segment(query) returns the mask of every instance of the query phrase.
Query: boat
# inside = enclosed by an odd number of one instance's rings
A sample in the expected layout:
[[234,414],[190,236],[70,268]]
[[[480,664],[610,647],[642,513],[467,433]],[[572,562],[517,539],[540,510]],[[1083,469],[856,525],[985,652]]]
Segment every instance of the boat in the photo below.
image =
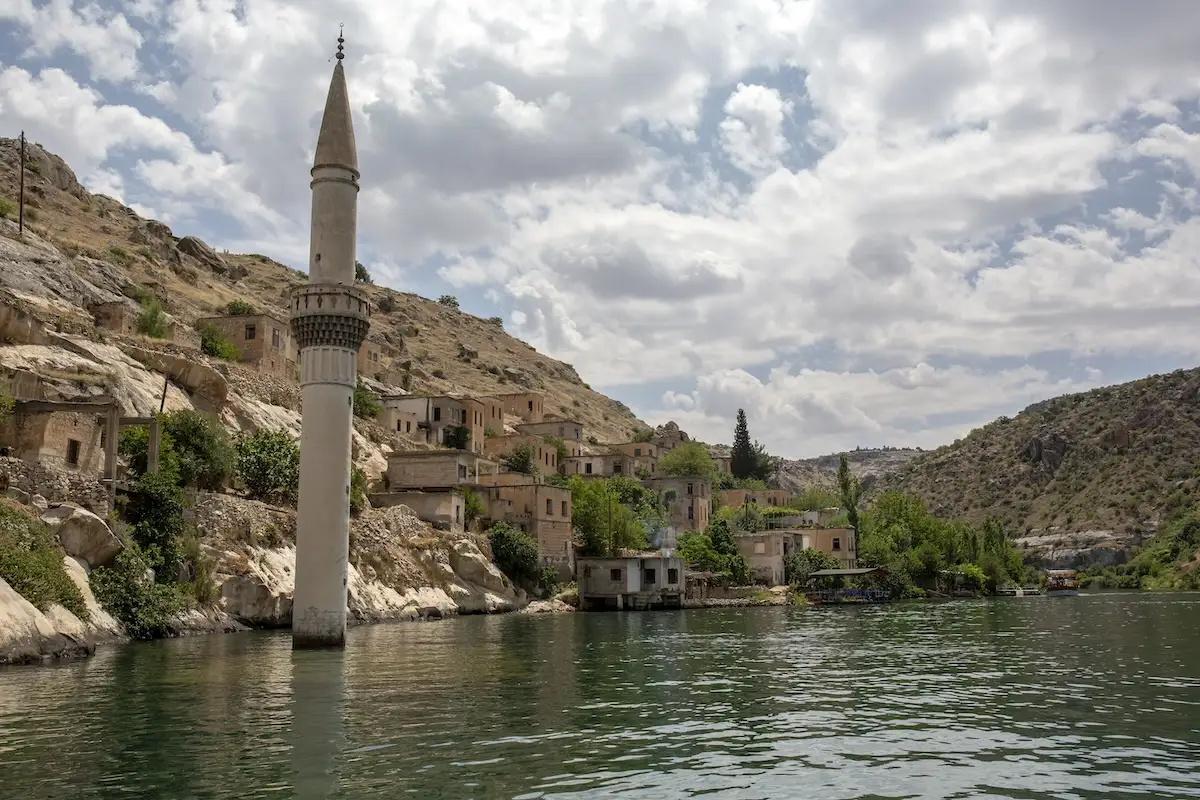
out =
[[1049,597],[1075,596],[1079,594],[1078,574],[1076,570],[1048,570],[1046,574],[1045,595]]
[[1036,586],[1011,586],[1007,587],[998,587],[995,592],[996,596],[1003,597],[1024,597],[1039,596],[1043,593],[1041,588]]

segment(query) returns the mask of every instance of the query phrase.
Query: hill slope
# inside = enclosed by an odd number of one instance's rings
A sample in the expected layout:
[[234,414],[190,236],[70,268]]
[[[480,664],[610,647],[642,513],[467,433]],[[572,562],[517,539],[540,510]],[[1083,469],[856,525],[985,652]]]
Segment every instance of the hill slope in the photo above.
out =
[[907,466],[881,479],[876,488],[902,490],[924,498],[933,513],[977,523],[996,516],[1045,562],[1072,565],[1123,560],[1132,548],[1154,533],[1179,510],[1193,504],[1200,486],[1200,370],[1192,368],[1032,404],[1013,419],[1000,418],[950,445],[914,458]]
[[[85,306],[151,292],[163,299],[166,312],[184,325],[217,313],[217,308],[235,299],[250,302],[259,310],[287,319],[286,297],[290,289],[308,277],[260,254],[240,255],[216,252],[194,237],[178,237],[164,224],[143,218],[110,197],[88,193],[62,159],[28,143],[26,159],[27,226],[34,236],[19,244],[10,226],[0,241],[0,294],[57,331],[101,339]],[[373,286],[368,288],[377,308],[369,338],[379,343],[397,375],[407,372],[410,392],[490,394],[536,390],[546,394],[546,413],[576,418],[600,441],[627,441],[633,428],[642,426],[626,406],[589,389],[570,365],[551,359],[503,331],[502,326],[413,295]],[[0,197],[5,201],[0,213],[15,217],[19,161],[17,141],[0,138]],[[285,406],[298,412],[298,391],[276,385],[273,395]],[[147,340],[141,344],[157,349],[172,349]]]

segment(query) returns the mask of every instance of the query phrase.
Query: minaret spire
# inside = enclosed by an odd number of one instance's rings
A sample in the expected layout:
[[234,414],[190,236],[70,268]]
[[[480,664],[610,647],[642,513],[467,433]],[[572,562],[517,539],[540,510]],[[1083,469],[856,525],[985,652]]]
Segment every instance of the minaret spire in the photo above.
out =
[[291,328],[300,356],[300,381],[302,389],[302,423],[296,541],[297,547],[292,624],[293,648],[344,647],[347,590],[353,394],[357,377],[357,353],[369,330],[370,304],[367,293],[355,285],[356,230],[359,176],[351,110],[343,65],[343,37],[339,29],[337,58],[325,104],[311,173],[312,204],[309,281],[292,291]]

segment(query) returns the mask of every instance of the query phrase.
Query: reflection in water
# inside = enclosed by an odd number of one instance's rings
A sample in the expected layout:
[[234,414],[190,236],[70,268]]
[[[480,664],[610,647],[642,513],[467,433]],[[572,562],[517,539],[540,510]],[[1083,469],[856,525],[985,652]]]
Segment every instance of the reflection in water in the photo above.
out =
[[1200,797],[1200,597],[1127,594],[831,609],[732,609],[716,611],[487,617],[353,629],[345,653],[292,652],[287,633],[208,637],[102,649],[94,659],[69,666],[0,670],[0,797],[162,797],[677,798],[704,794],[732,798],[987,797]]

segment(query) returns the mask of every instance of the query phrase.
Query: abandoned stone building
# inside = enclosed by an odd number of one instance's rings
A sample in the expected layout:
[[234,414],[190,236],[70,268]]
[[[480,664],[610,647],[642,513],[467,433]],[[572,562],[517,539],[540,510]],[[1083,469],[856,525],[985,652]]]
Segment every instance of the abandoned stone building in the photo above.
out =
[[293,345],[288,324],[272,315],[261,314],[205,317],[197,321],[197,326],[208,326],[218,331],[238,349],[241,362],[252,365],[262,372],[289,378],[295,378],[298,358]]
[[744,504],[757,504],[761,506],[776,507],[786,507],[790,501],[792,496],[790,492],[776,489],[754,490],[732,489],[734,490],[720,490],[721,504],[725,506],[740,506]]
[[140,310],[128,299],[94,304],[90,309],[96,327],[102,329],[128,335],[136,334]]
[[609,446],[611,451],[623,454],[633,459],[633,468],[635,472],[644,471],[653,475],[657,470],[658,459],[661,453],[658,446],[648,442],[628,442]]
[[558,453],[556,446],[547,443],[542,437],[519,434],[486,437],[485,452],[489,457],[499,460],[520,448],[525,447],[529,448],[535,464],[542,473],[551,473],[559,471]]
[[527,533],[537,542],[541,563],[555,568],[564,579],[570,577],[573,565],[571,494],[569,490],[538,483],[496,486],[479,489],[486,497],[487,517],[488,521],[505,521]]
[[479,483],[480,476],[497,472],[498,468],[495,462],[461,450],[443,450],[439,451],[391,453],[388,457],[388,467],[384,479],[389,492],[409,490],[448,490]]
[[382,355],[382,350],[379,343],[368,340],[364,340],[358,352],[357,359],[357,371],[359,375],[367,376],[380,381],[386,381],[387,370]]
[[422,520],[440,529],[460,533],[464,530],[465,514],[465,499],[461,491],[391,491],[384,493],[371,494],[369,499],[373,507],[382,508],[400,505],[407,506]]
[[633,457],[620,453],[608,453],[571,457],[563,460],[560,472],[568,476],[578,475],[585,478],[608,478],[622,476],[631,478],[636,476],[635,461]]
[[569,443],[573,442],[578,443],[583,442],[583,424],[577,421],[564,419],[548,418],[541,422],[533,423],[522,423],[515,426],[520,433],[539,436],[555,436]]
[[500,401],[505,413],[521,418],[525,423],[541,423],[544,419],[544,395],[537,392],[526,392],[495,395],[493,399]]
[[405,422],[405,432],[408,436],[407,423],[415,418],[416,422],[413,438],[433,444],[446,445],[457,433],[456,428],[465,428],[467,437],[465,449],[478,455],[485,453],[486,423],[490,407],[482,401],[457,395],[421,396],[398,395],[386,398],[382,405],[390,413],[389,420],[393,423]]
[[[87,474],[98,475],[103,461],[102,432],[104,428],[103,419],[94,412],[56,412],[45,410],[42,401],[17,400],[12,415],[0,426],[0,454]],[[37,410],[29,407],[37,403]]]
[[[703,530],[708,525],[712,500],[711,480],[698,476],[659,476],[643,481],[644,485],[656,492],[662,501],[666,511],[668,531],[675,536],[684,532]],[[674,546],[663,543],[663,547]]]

